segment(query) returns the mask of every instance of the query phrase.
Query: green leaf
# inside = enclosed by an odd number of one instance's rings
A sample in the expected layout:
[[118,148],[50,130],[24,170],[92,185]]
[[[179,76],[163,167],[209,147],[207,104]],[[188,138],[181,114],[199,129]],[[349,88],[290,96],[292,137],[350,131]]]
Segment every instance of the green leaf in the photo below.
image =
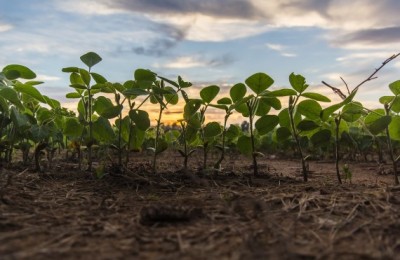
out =
[[36,142],[40,142],[38,141],[44,140],[48,138],[50,134],[49,127],[46,125],[32,125],[30,129],[30,133],[32,134],[32,139]]
[[239,84],[235,84],[230,90],[230,96],[233,102],[235,103],[240,100],[244,97],[247,91],[246,86],[242,83],[237,83]]
[[70,73],[75,73],[73,72],[78,73],[79,73],[79,68],[77,67],[65,67],[67,68],[63,68],[62,71],[63,72]]
[[165,139],[161,138],[162,139],[158,139],[157,146],[157,148],[155,152],[157,155],[163,152],[168,149],[168,144]]
[[382,104],[389,104],[394,100],[395,96],[383,96],[379,98],[379,102]]
[[316,101],[307,99],[309,100],[304,100],[299,103],[297,107],[297,111],[302,115],[309,119],[313,120],[317,120],[320,118],[320,114],[322,110],[322,108],[320,104]]
[[383,109],[374,109],[376,110],[372,110],[364,119],[364,123],[367,124],[367,125],[372,123],[380,118],[385,115],[385,110]]
[[279,117],[275,115],[264,115],[257,120],[255,124],[255,127],[260,135],[264,135],[273,130],[279,123]]
[[81,75],[77,73],[76,74],[75,72],[70,74],[70,81],[71,85],[81,85],[86,87],[84,80],[83,80]]
[[389,87],[393,94],[396,95],[400,95],[400,80],[396,80],[398,81],[395,81],[389,84]]
[[178,139],[180,135],[180,131],[176,130],[170,130],[165,133],[165,139],[168,144],[172,144],[177,141],[178,141]]
[[353,102],[344,106],[342,110],[342,114],[341,115],[343,120],[347,122],[354,122],[360,118],[363,112],[363,107],[361,103],[357,102]]
[[114,109],[114,106],[111,100],[103,96],[100,96],[95,100],[94,105],[94,111],[96,111],[99,115],[108,119],[118,116],[121,110],[121,107],[116,107],[116,109]]
[[283,141],[287,139],[291,136],[291,130],[290,132],[289,128],[285,127],[281,127],[276,130],[276,132],[277,140],[279,141]]
[[266,98],[262,98],[258,100],[258,105],[256,110],[255,113],[256,116],[262,116],[268,114],[271,108],[270,104],[268,103]]
[[227,105],[217,104],[209,104],[210,107],[215,107],[213,108],[221,109],[227,111],[228,111],[228,107]]
[[10,117],[17,131],[23,131],[24,129],[29,127],[30,125],[28,118],[26,115],[20,113],[15,107],[11,107]]
[[151,87],[154,81],[155,83],[156,79],[156,73],[153,72],[149,70],[141,69],[137,69],[136,71],[135,69],[134,76],[135,80],[137,81],[141,88],[147,89]]
[[200,92],[200,96],[202,100],[206,103],[211,103],[213,99],[217,96],[220,90],[220,88],[219,87],[215,85],[211,85],[211,86],[206,87],[201,90]]
[[18,74],[15,73],[15,71],[19,73],[18,78],[27,79],[32,79],[36,78],[36,74],[31,70],[27,67],[22,65],[14,64],[10,64],[12,65],[8,65],[2,69],[3,72],[9,80],[14,79],[16,78],[8,78],[9,74],[13,74],[14,77]]
[[331,137],[332,134],[330,130],[326,129],[323,129],[313,134],[310,139],[314,146],[318,147],[328,145],[330,141]]
[[391,121],[389,125],[389,130],[390,138],[394,140],[400,141],[400,116],[393,116]]
[[310,131],[315,129],[319,127],[319,125],[315,122],[311,120],[305,119],[301,121],[297,124],[297,129],[301,131]]
[[25,84],[35,86],[35,85],[39,85],[45,83],[42,81],[26,81]]
[[240,127],[236,125],[231,124],[228,129],[227,129],[225,134],[226,138],[230,139],[234,139],[234,138],[238,137],[241,131]]
[[268,93],[268,96],[276,97],[291,96],[296,96],[297,94],[297,92],[291,89],[278,89],[280,90],[270,91],[272,92]]
[[400,96],[396,96],[396,97],[392,102],[390,105],[390,110],[396,113],[400,113]]
[[66,94],[66,98],[74,99],[79,98],[81,98],[81,95],[80,94],[76,92],[71,92],[73,93],[68,93]]
[[15,90],[21,93],[27,94],[28,95],[32,97],[38,101],[44,103],[46,103],[46,101],[41,93],[34,87],[30,85],[22,84],[16,84],[14,87]]
[[329,119],[329,118],[332,114],[343,106],[343,102],[340,103],[336,104],[335,104],[326,108],[322,110],[320,116],[322,121],[324,121],[324,122]]
[[151,93],[143,89],[137,88],[131,88],[129,89],[128,89],[124,91],[123,90],[123,95],[128,96],[135,96],[148,95]]
[[383,116],[382,116],[376,120],[366,125],[368,129],[373,135],[377,135],[388,127],[391,121],[391,116],[385,116],[387,115]]
[[246,104],[247,103],[243,103],[239,105],[237,105],[235,106],[235,110],[240,113],[243,115],[241,116],[248,117],[249,115],[249,110]]
[[0,96],[7,100],[18,108],[22,110],[24,109],[24,107],[21,102],[16,91],[14,89],[7,87],[0,89]]
[[239,151],[243,154],[247,156],[251,156],[253,151],[252,150],[252,146],[251,137],[247,136],[240,136],[237,142],[237,147]]
[[99,117],[96,121],[93,122],[92,126],[93,136],[96,140],[107,143],[112,141],[115,137],[115,134],[109,120],[103,117]]
[[6,70],[8,71],[3,71],[3,73],[6,79],[10,80],[14,80],[20,77],[20,73],[18,71],[14,70]]
[[230,98],[226,97],[222,98],[217,101],[217,104],[226,105],[230,105],[232,104],[232,100]]
[[129,148],[137,151],[140,151],[143,144],[145,140],[145,131],[140,130],[138,127],[134,126],[133,125],[131,133],[131,137],[130,139],[131,141],[129,145]]
[[189,102],[185,104],[184,109],[184,118],[185,120],[189,120],[199,109],[201,105],[201,102],[198,100],[190,100]]
[[101,75],[97,73],[91,72],[90,74],[97,84],[105,84],[107,82],[106,78]]
[[255,74],[254,74],[245,80],[245,82],[249,88],[253,90],[257,95],[259,94],[270,87],[274,82],[274,81],[271,77],[264,73],[257,73]]
[[73,117],[67,117],[65,120],[65,125],[63,131],[64,134],[72,138],[79,138],[82,134],[84,127],[79,121],[77,118]]
[[198,137],[197,132],[198,134],[199,128],[195,126],[193,125],[195,124],[188,124],[185,135],[186,140],[189,144],[195,142]]
[[291,73],[289,77],[289,81],[291,85],[298,93],[302,93],[304,91],[308,88],[308,85],[306,83],[305,78],[301,75],[297,75],[293,73]]
[[204,128],[204,136],[205,138],[209,138],[214,137],[221,134],[222,130],[221,125],[217,122],[209,122]]
[[173,86],[179,89],[180,85],[179,87],[179,84],[171,80],[161,76],[157,76],[157,77]]
[[331,102],[331,100],[327,97],[321,94],[317,93],[309,92],[305,92],[307,93],[302,93],[301,96],[312,99],[317,101],[324,102]]
[[[280,111],[278,115],[279,119],[279,122],[280,126],[289,128],[290,130],[291,128],[290,117],[289,115],[288,108],[285,108]],[[301,116],[299,113],[295,113],[294,116],[294,122],[296,126],[301,120]]]
[[131,110],[129,113],[129,115],[132,120],[140,130],[145,131],[150,127],[150,120],[149,115],[146,111],[140,110]]
[[187,88],[192,86],[192,83],[191,82],[187,82],[182,79],[181,76],[178,76],[178,82],[180,87],[183,88]]
[[83,81],[84,82],[86,86],[89,86],[90,85],[91,77],[88,71],[84,69],[80,69],[79,72]]
[[101,61],[102,61],[102,58],[96,53],[92,52],[88,52],[80,57],[81,61],[90,68],[89,69],[89,70],[95,65]]
[[276,110],[280,110],[282,106],[281,107],[281,103],[279,99],[275,97],[265,97],[260,99],[260,103],[263,103],[275,109]]
[[69,86],[78,90],[87,90],[87,87],[83,85],[77,84],[73,84],[69,85]]
[[174,92],[174,91],[171,87],[172,91],[172,92],[164,88],[153,86],[151,88],[153,92],[154,93],[160,96],[167,94],[175,93]]
[[39,122],[43,123],[52,119],[53,117],[53,113],[48,109],[43,107],[39,107],[36,113],[36,118]]
[[167,104],[168,103],[174,105],[176,105],[179,101],[179,97],[176,91],[171,87],[168,87],[168,86],[164,88],[169,92],[169,94],[165,94],[165,99]]

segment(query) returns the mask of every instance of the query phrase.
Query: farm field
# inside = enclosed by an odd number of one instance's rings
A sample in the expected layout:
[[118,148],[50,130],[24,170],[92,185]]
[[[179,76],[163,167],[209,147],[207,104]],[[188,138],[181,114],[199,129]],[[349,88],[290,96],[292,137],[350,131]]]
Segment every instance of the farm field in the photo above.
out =
[[[398,171],[400,155],[400,79],[388,84],[390,95],[377,97],[378,108],[372,109],[357,101],[357,95],[363,84],[376,78],[376,74],[387,64],[398,57],[400,53],[392,55],[355,87],[336,88],[323,81],[341,99],[335,103],[328,97],[314,91],[300,74],[290,73],[287,88],[271,88],[275,81],[265,72],[256,72],[241,82],[227,86],[211,85],[198,89],[180,76],[173,80],[146,69],[136,69],[131,80],[111,82],[91,69],[103,59],[92,51],[79,57],[86,68],[66,67],[61,70],[69,75],[71,92],[65,98],[75,100],[76,110],[67,110],[60,102],[40,93],[35,72],[23,65],[13,64],[5,66],[0,74],[0,259],[131,259],[370,259],[396,259],[400,252],[399,228],[400,194]],[[169,108],[176,108],[180,116],[171,125],[164,123],[164,116],[169,113]],[[241,125],[230,121],[233,113],[243,118]],[[219,110],[219,120],[208,115],[210,109]],[[146,105],[158,116],[151,118]]]
[[400,200],[400,189],[393,185],[393,174],[381,175],[382,167],[390,169],[388,165],[379,165],[375,162],[356,162],[351,164],[353,174],[352,183],[337,184],[334,162],[330,161],[310,161],[310,173],[308,183],[303,183],[298,160],[269,159],[259,160],[260,176],[253,177],[250,159],[240,156],[227,156],[226,167],[218,174],[202,174],[196,170],[201,164],[200,156],[191,162],[189,172],[180,172],[176,170],[180,157],[175,160],[172,152],[161,155],[159,174],[151,173],[151,156],[137,154],[128,167],[132,170],[123,175],[111,174],[98,179],[85,172],[77,172],[77,164],[63,159],[56,159],[56,167],[40,174],[18,164],[8,169],[3,168],[0,178],[0,251],[1,259],[124,259],[263,259],[268,258],[293,259],[396,259],[400,252],[399,228]]

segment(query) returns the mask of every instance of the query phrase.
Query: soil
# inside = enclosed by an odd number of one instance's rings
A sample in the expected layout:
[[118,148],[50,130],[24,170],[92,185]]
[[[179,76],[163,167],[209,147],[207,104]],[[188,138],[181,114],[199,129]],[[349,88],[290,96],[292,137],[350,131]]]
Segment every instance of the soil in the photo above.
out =
[[40,175],[29,168],[16,163],[11,167],[0,169],[0,259],[7,259],[400,259],[400,187],[392,185],[394,178],[388,165],[379,165],[373,162],[349,164],[353,179],[341,185],[337,184],[333,161],[310,162],[310,182],[304,183],[300,174],[300,162],[296,160],[287,160],[260,158],[261,177],[253,178],[250,160],[233,155],[224,162],[225,169],[218,174],[198,170],[200,162],[192,159],[191,170],[186,172],[178,170],[182,159],[166,153],[159,161],[159,174],[152,174],[150,170],[150,157],[143,155],[132,157],[133,162],[125,174],[116,174],[112,166],[106,169],[106,175],[100,179],[95,178],[87,172],[78,170],[76,163],[60,160],[54,163],[53,169],[47,169]]

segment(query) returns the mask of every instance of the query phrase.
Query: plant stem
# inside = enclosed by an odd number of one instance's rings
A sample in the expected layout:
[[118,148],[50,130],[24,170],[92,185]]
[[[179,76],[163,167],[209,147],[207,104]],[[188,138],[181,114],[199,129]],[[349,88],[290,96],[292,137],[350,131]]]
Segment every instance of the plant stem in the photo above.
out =
[[186,128],[184,124],[184,123],[181,122],[182,131],[182,135],[184,144],[184,171],[186,171],[187,170],[188,160],[187,141],[186,143]]
[[152,164],[153,169],[153,173],[156,174],[157,172],[157,164],[156,166],[157,160],[157,153],[158,143],[160,132],[161,121],[162,115],[164,108],[162,105],[163,104],[160,104],[160,108],[158,117],[156,131],[156,135],[154,147],[155,151],[154,150],[153,162],[153,166]]
[[[389,127],[387,126],[385,130],[386,130],[386,135],[388,146],[390,158],[392,162],[392,164],[395,180],[395,185],[399,185],[399,181],[397,171],[397,161],[395,158],[391,140],[389,131]],[[385,109],[386,115],[389,115],[390,109],[388,105],[389,104],[385,104]]]
[[307,182],[308,180],[308,172],[305,161],[302,148],[300,142],[298,133],[295,127],[294,118],[294,109],[295,105],[297,102],[298,98],[296,98],[296,99],[293,103],[289,102],[289,109],[288,109],[293,135],[295,139],[301,158],[302,169],[304,182]]
[[339,167],[339,152],[340,148],[339,137],[339,127],[341,120],[341,118],[340,113],[336,119],[335,117],[335,123],[336,127],[335,132],[335,162],[336,172],[339,184],[342,184]]
[[121,145],[122,141],[122,135],[121,131],[122,125],[122,112],[120,112],[119,117],[119,123],[118,130],[119,128],[118,137],[118,166],[121,167],[122,167],[122,149]]
[[228,119],[230,115],[230,113],[229,113],[225,115],[223,128],[222,137],[222,146],[221,155],[219,159],[215,164],[214,167],[215,169],[219,169],[221,168],[221,164],[224,159],[225,153],[225,143],[226,127]]
[[92,98],[90,90],[91,90],[89,86],[88,91],[88,111],[89,137],[89,142],[87,147],[88,149],[88,171],[91,171],[92,169],[92,146],[93,142],[92,137],[93,134],[92,129]]
[[[133,126],[132,121],[129,116],[129,133],[127,147],[126,153],[126,157],[125,166],[128,167],[130,152],[130,147],[132,131]],[[130,110],[132,110],[134,105],[132,104],[130,99],[128,99],[129,106]]]
[[251,104],[249,101],[247,104],[249,111],[249,124],[250,130],[251,144],[252,152],[253,168],[253,172],[254,176],[259,176],[258,167],[255,150],[255,142],[253,130],[253,122],[254,114],[256,107],[257,107],[256,104],[257,101],[256,100]]

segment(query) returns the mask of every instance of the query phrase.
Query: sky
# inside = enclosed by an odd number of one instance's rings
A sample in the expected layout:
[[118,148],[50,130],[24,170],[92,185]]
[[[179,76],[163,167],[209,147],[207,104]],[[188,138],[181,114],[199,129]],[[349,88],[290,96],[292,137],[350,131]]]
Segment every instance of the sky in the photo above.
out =
[[[61,72],[62,67],[84,66],[78,57],[90,51],[98,53],[104,60],[92,69],[112,82],[122,82],[133,79],[133,71],[139,68],[149,69],[162,76],[174,79],[180,74],[184,80],[193,82],[192,96],[196,97],[202,87],[215,84],[221,87],[221,97],[226,96],[231,85],[241,82],[256,72],[265,72],[276,81],[271,89],[289,87],[288,77],[290,73],[302,74],[310,85],[309,90],[330,96],[333,101],[340,100],[331,90],[321,84],[322,80],[345,91],[345,87],[340,77],[344,79],[351,89],[366,78],[389,57],[400,52],[400,25],[399,18],[400,0],[282,0],[276,1],[256,0],[13,0],[0,0],[0,69],[9,64],[22,64],[31,68],[45,84],[37,86],[42,93],[61,101],[66,108],[75,108],[74,101],[65,99],[65,94],[71,91],[68,74]],[[362,86],[355,98],[369,108],[379,107],[378,97],[389,93],[388,84],[400,78],[400,57],[382,68],[378,74],[378,78]],[[165,120],[180,117],[181,107],[170,107]],[[212,109],[208,115],[210,120],[222,120],[222,116]],[[150,113],[154,113],[157,107],[147,107]],[[235,115],[232,120],[241,121],[241,116]]]

